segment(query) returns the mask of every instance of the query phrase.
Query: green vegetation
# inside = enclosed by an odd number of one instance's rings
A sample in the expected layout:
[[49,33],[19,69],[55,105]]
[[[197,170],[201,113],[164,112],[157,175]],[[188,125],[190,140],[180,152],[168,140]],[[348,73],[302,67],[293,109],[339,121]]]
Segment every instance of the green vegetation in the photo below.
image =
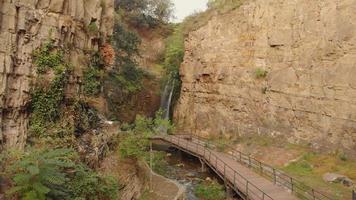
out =
[[183,23],[183,33],[186,34],[198,29],[203,26],[207,24],[207,23],[216,13],[223,14],[236,9],[240,7],[243,3],[246,0],[210,0],[208,4],[208,10],[204,12],[196,13],[188,17],[187,17]]
[[54,47],[54,41],[50,38],[43,46],[43,47],[35,51],[34,50],[33,56],[35,60],[34,62],[37,68],[37,72],[38,74],[42,74],[46,72],[49,68],[52,69],[56,68],[60,66],[64,63],[63,60],[63,52],[62,52],[58,50]]
[[217,182],[215,181],[207,181],[200,183],[195,189],[195,194],[200,198],[203,200],[222,200],[226,199],[226,195],[225,192],[224,187]]
[[87,28],[89,33],[93,34],[97,34],[99,30],[96,24],[96,22],[91,22],[88,26]]
[[135,60],[135,56],[139,56],[139,46],[141,42],[140,38],[134,33],[126,30],[122,25],[116,23],[115,30],[114,39],[116,54],[117,54],[116,63],[113,70],[109,74],[109,78],[115,85],[119,85],[120,92],[116,92],[119,93],[124,92],[122,93],[131,94],[139,91],[142,87],[142,83],[144,72],[138,68],[138,65]]
[[338,199],[351,199],[351,188],[346,187],[341,184],[335,183],[326,183],[322,178],[323,174],[330,172],[342,174],[356,181],[356,173],[354,169],[356,169],[356,161],[349,161],[339,157],[338,155],[310,153],[308,150],[301,158],[296,161],[291,163],[287,166],[281,169],[311,187],[318,188],[318,190],[325,191],[330,194],[335,196]]
[[149,138],[155,135],[160,134],[162,130],[167,130],[168,134],[174,131],[174,127],[170,123],[170,122],[161,118],[161,114],[157,113],[155,119],[147,118],[138,115],[132,129],[128,130],[125,138],[120,144],[119,150],[121,157],[125,158],[132,157],[130,158],[142,159],[146,157],[149,152],[147,152],[150,143]]
[[157,151],[153,151],[149,154],[146,154],[145,159],[146,162],[151,164],[152,170],[157,173],[163,176],[166,176],[168,172],[168,163],[165,158],[166,157],[166,153],[165,152]]
[[22,153],[16,154],[16,156],[2,156],[2,161],[10,162],[4,171],[5,176],[13,181],[11,189],[7,191],[7,195],[20,197],[21,199],[28,200],[65,199],[84,199],[97,200],[112,199],[116,197],[118,189],[118,183],[111,178],[102,176],[97,174],[83,164],[78,161],[78,156],[73,150],[65,149],[46,150],[42,149],[31,149],[30,151]]
[[164,61],[163,65],[166,72],[164,79],[163,77],[164,83],[164,85],[166,85],[168,81],[170,84],[174,84],[173,107],[177,100],[178,100],[181,88],[181,83],[179,71],[180,66],[183,61],[184,57],[184,38],[181,27],[179,25],[175,30],[173,34],[167,39],[166,43],[166,47],[164,57]]
[[267,76],[268,72],[266,70],[259,68],[258,67],[255,71],[255,77],[258,78],[265,78]]
[[102,82],[104,71],[105,64],[102,57],[99,52],[96,52],[92,54],[90,64],[84,71],[83,84],[83,91],[85,95],[90,96],[97,96],[101,91]]
[[118,13],[122,13],[120,15],[127,23],[136,28],[154,28],[163,23],[168,23],[172,16],[173,10],[173,3],[169,0],[154,0],[156,1],[148,0],[116,0],[115,3],[116,9]]
[[[43,143],[57,147],[72,147],[75,141],[75,137],[92,128],[97,126],[98,120],[95,110],[89,107],[84,101],[75,99],[75,96],[71,99],[65,99],[65,92],[68,82],[69,77],[71,72],[70,65],[65,62],[63,56],[60,56],[60,59],[49,62],[45,61],[49,57],[56,57],[54,56],[48,56],[55,52],[60,52],[60,50],[55,50],[53,43],[53,40],[49,40],[44,46],[38,49],[34,55],[34,62],[37,68],[41,73],[38,74],[36,82],[31,92],[31,99],[30,134],[29,140],[32,142]],[[91,86],[95,85],[97,79],[93,80],[88,78],[84,80],[84,91],[93,94],[95,90]],[[97,55],[93,55],[91,61],[91,68],[103,69],[102,60]],[[48,80],[46,73],[51,70],[55,76]]]
[[[50,40],[41,48],[36,51],[34,55],[34,62],[37,68],[37,72],[39,73],[36,84],[37,84],[34,88],[31,93],[31,109],[32,113],[30,121],[30,128],[34,133],[39,134],[43,134],[46,128],[46,124],[56,121],[58,119],[60,106],[64,99],[64,93],[65,87],[68,81],[68,76],[70,72],[69,65],[64,62],[63,56],[56,51],[53,46],[53,40]],[[51,80],[49,84],[45,82],[45,81],[41,75],[50,69],[54,70],[55,77]]]

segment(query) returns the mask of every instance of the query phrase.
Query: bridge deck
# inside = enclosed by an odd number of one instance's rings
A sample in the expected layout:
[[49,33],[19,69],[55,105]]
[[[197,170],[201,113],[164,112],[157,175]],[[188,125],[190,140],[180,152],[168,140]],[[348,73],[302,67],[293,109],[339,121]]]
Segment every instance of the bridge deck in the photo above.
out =
[[245,199],[258,200],[296,200],[297,198],[291,193],[284,188],[276,185],[249,168],[241,164],[237,161],[227,154],[215,151],[205,147],[203,142],[196,139],[190,140],[177,136],[158,136],[152,139],[159,139],[169,143],[182,150],[199,157],[201,159],[215,171],[228,185]]

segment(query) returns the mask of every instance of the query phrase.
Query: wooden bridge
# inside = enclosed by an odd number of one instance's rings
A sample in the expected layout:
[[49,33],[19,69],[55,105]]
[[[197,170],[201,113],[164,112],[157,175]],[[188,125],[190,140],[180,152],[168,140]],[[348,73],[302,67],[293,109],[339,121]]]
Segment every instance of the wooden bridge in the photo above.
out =
[[181,150],[198,158],[211,168],[225,183],[226,187],[230,188],[238,194],[242,198],[246,200],[294,200],[298,199],[315,200],[331,200],[332,198],[305,185],[282,172],[247,155],[235,150],[229,151],[229,153],[222,153],[212,149],[213,145],[211,145],[200,138],[189,135],[167,135],[163,136],[156,136],[150,139],[155,140],[159,140],[169,144]]

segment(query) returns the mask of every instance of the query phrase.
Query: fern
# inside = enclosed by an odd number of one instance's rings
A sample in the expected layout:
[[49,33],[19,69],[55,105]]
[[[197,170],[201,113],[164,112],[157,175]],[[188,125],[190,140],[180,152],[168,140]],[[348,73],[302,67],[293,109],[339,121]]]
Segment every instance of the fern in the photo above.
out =
[[70,167],[74,167],[75,163],[70,159],[74,156],[72,150],[64,149],[58,149],[53,151],[43,150],[34,150],[27,153],[18,161],[13,164],[10,168],[10,170],[14,175],[13,180],[16,186],[6,193],[10,195],[19,194],[23,200],[45,200],[47,195],[53,192],[62,192],[61,190],[56,191],[56,188],[61,188],[65,185],[66,181],[66,175],[63,169]]
[[11,189],[7,191],[7,194],[14,197],[18,197],[23,200],[48,200],[46,199],[61,200],[83,199],[88,200],[103,200],[116,199],[118,185],[116,181],[109,177],[99,175],[85,165],[79,162],[79,157],[73,150],[67,149],[57,149],[53,150],[32,150],[22,154],[22,156],[9,167],[9,172],[8,176],[12,176],[13,184],[14,185]]

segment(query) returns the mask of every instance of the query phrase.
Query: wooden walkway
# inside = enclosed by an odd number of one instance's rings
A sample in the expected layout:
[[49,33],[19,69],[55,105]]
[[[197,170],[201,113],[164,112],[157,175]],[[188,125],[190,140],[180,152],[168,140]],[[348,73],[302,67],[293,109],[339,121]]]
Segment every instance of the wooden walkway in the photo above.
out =
[[[232,189],[240,196],[244,199],[255,200],[293,200],[300,199],[292,194],[296,194],[303,199],[331,199],[318,193],[314,194],[314,189],[310,195],[308,191],[303,191],[303,195],[298,195],[298,193],[293,193],[294,188],[292,179],[290,179],[290,183],[287,181],[281,181],[281,173],[272,168],[259,162],[258,166],[262,173],[257,172],[250,167],[256,165],[256,162],[249,157],[247,158],[241,154],[237,155],[218,152],[209,148],[209,145],[202,140],[197,138],[188,137],[183,135],[169,135],[165,136],[155,136],[152,140],[160,140],[169,144],[179,149],[197,157],[206,164],[220,176],[228,187]],[[274,181],[269,180],[263,175],[267,170],[274,175]],[[285,186],[289,184],[289,188]]]

